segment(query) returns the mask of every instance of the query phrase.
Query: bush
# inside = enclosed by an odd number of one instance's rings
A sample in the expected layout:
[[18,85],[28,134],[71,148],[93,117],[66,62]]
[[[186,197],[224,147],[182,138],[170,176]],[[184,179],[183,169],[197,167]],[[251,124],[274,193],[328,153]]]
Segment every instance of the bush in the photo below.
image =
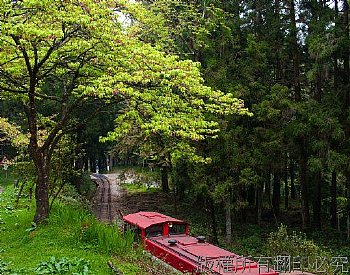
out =
[[291,235],[287,232],[287,226],[281,225],[276,232],[271,232],[267,244],[267,252],[271,255],[289,255],[294,257],[299,256],[317,256],[323,253],[320,247],[317,246],[313,241],[307,240],[305,235],[301,233],[296,233],[294,230]]
[[87,261],[83,259],[78,259],[76,258],[72,259],[68,259],[64,257],[60,259],[56,259],[55,257],[51,257],[49,261],[43,262],[42,262],[36,267],[35,272],[37,274],[68,274],[83,275],[87,275],[89,272],[89,267],[90,263]]
[[286,226],[281,225],[276,232],[270,233],[267,244],[267,248],[268,256],[274,257],[279,256],[291,256],[292,260],[296,259],[301,262],[303,269],[311,272],[315,272],[319,268],[322,260],[323,269],[328,274],[334,274],[334,271],[330,265],[331,258],[328,252],[325,251],[312,241],[307,239],[304,233],[298,233],[294,231],[290,234],[289,234]]

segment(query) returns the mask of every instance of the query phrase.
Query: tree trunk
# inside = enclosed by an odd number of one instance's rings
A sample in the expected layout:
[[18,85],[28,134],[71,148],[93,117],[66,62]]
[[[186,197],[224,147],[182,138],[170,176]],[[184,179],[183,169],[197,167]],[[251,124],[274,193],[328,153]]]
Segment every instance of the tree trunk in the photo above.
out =
[[285,197],[283,198],[285,198],[284,202],[285,206],[285,210],[287,210],[289,207],[289,193],[288,176],[288,159],[286,155],[286,157],[284,173],[285,192],[284,192]]
[[301,186],[301,201],[302,207],[301,212],[302,210],[302,227],[305,228],[309,226],[310,222],[309,201],[309,191],[307,179],[307,158],[305,146],[305,141],[303,138],[300,145],[301,149],[300,155],[299,176],[299,182]]
[[258,225],[260,225],[262,220],[262,208],[263,192],[262,187],[260,183],[257,183],[256,186],[256,216],[257,216],[256,220]]
[[37,177],[35,191],[36,207],[36,211],[34,219],[35,224],[46,223],[49,216],[49,197],[48,190],[49,168],[49,164],[47,160],[47,156],[43,156],[40,158],[34,158],[34,163],[36,167]]
[[[344,76],[345,92],[346,90],[345,97],[345,107],[347,108],[350,104],[350,93],[349,89],[350,79],[350,62],[349,58],[350,52],[350,47],[347,43],[344,47],[344,52],[343,56],[344,60]],[[344,34],[347,42],[348,40],[349,42],[349,5],[347,0],[343,0],[343,14]]]
[[349,223],[350,215],[350,172],[349,170],[345,172],[346,182],[346,189],[347,207],[347,238],[348,242],[350,239],[350,235],[349,237],[350,231]]
[[[330,222],[331,228],[332,226],[335,230],[337,227],[337,172],[333,169],[331,176],[331,185],[330,190],[331,196],[330,215],[331,217]],[[334,90],[335,94],[338,94],[340,81],[339,83],[339,74],[338,57],[338,53],[336,50],[334,53]],[[339,39],[339,13],[338,0],[335,0],[334,3],[335,15],[334,19],[335,23],[335,35],[336,39]]]
[[[349,58],[350,52],[350,47],[348,42],[344,47],[342,56],[344,61],[344,67],[343,80],[345,93],[344,97],[344,110],[348,109],[350,105],[350,93],[349,89],[350,79],[350,62]],[[345,31],[341,32],[344,34],[345,41],[349,41],[349,4],[347,0],[343,0],[343,15],[342,19],[343,27],[342,29]],[[350,168],[348,167],[345,172],[346,181],[347,205],[347,238],[349,242],[350,236],[350,228],[349,224],[350,210]],[[345,137],[347,141],[350,137],[350,122],[345,112],[344,123],[344,127]]]
[[297,196],[296,195],[295,179],[294,170],[294,162],[292,159],[290,162],[290,173],[291,189],[291,197],[292,199],[296,199]]
[[[19,207],[18,206],[19,200],[22,194],[23,189],[27,181],[28,180],[24,180],[21,185],[18,193],[15,200],[15,208]],[[15,187],[17,187],[16,185]]]
[[212,198],[209,198],[208,200],[210,213],[211,227],[211,231],[212,235],[211,238],[211,242],[214,244],[218,244],[218,237],[217,228],[216,219],[214,203]]
[[337,228],[337,175],[336,171],[333,171],[332,173],[331,186],[330,190],[331,192],[331,200],[330,213],[331,218],[330,223],[333,228]]
[[294,0],[290,0],[290,20],[291,24],[290,27],[291,33],[290,31],[291,37],[291,49],[293,64],[293,78],[294,96],[296,101],[299,102],[301,101],[301,91],[300,78],[299,57],[298,53],[297,34],[296,18],[295,9],[295,5]]
[[269,171],[266,175],[265,188],[265,193],[266,199],[269,203],[271,200],[271,174]]
[[232,237],[232,228],[231,211],[231,205],[229,199],[226,203],[225,209],[226,223],[226,241],[227,243],[231,243]]
[[276,217],[279,217],[280,211],[280,200],[281,194],[280,196],[281,188],[280,174],[277,172],[274,173],[273,186],[272,205],[274,213]]
[[168,171],[168,167],[164,166],[161,169],[161,181],[162,191],[168,193],[170,189],[169,188],[169,180]]
[[313,207],[313,223],[314,227],[319,228],[321,228],[321,208],[322,204],[321,203],[322,198],[321,191],[321,187],[322,175],[321,171],[317,172],[316,172],[314,176],[314,189]]

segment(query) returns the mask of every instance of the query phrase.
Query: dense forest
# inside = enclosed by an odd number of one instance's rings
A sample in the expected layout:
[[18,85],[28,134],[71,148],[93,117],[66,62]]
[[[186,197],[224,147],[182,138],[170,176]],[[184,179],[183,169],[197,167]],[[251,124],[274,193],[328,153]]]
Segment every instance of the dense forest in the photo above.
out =
[[216,214],[224,209],[227,241],[231,239],[232,221],[242,221],[253,212],[257,225],[266,220],[278,224],[285,213],[293,209],[299,214],[290,221],[305,229],[331,226],[349,238],[350,230],[350,76],[349,1],[293,0],[274,1],[159,0],[134,2],[120,1],[1,1],[0,74],[0,99],[1,109],[0,128],[3,155],[18,162],[32,161],[37,175],[36,184],[37,213],[34,220],[41,223],[48,215],[51,190],[60,190],[58,178],[80,185],[76,179],[78,172],[97,163],[100,168],[107,167],[106,154],[128,164],[146,163],[150,166],[159,168],[163,192],[173,192],[178,201],[191,197],[200,201],[207,207],[215,238]]
[[[231,218],[236,221],[244,220],[247,211],[254,209],[255,221],[260,225],[264,211],[268,213],[267,218],[278,224],[286,211],[297,208],[299,214],[289,223],[295,223],[303,228],[318,228],[331,226],[349,235],[350,170],[349,163],[349,106],[350,102],[349,83],[349,5],[347,1],[149,1],[146,6],[162,19],[162,25],[167,29],[166,38],[158,39],[161,34],[145,27],[145,39],[155,44],[166,42],[165,50],[200,63],[205,82],[209,86],[244,100],[245,105],[253,115],[216,117],[222,130],[215,137],[191,143],[197,154],[207,161],[195,161],[190,155],[174,159],[176,153],[173,148],[162,147],[157,151],[156,163],[161,166],[163,190],[168,191],[168,173],[175,193],[180,199],[193,192],[206,200],[206,204],[212,213],[214,223],[216,209],[226,209],[226,238],[231,239]],[[118,145],[131,150],[127,153],[136,153],[129,136]]]

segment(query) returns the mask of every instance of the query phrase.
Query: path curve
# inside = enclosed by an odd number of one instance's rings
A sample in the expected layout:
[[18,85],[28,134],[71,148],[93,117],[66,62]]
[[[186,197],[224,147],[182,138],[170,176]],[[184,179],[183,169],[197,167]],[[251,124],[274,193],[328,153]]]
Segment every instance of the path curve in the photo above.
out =
[[118,224],[122,218],[122,214],[119,209],[118,205],[118,201],[121,195],[121,188],[119,184],[118,178],[119,174],[92,174],[91,179],[96,183],[97,187],[96,193],[93,199],[92,206],[93,212],[99,220],[112,224],[117,222]]

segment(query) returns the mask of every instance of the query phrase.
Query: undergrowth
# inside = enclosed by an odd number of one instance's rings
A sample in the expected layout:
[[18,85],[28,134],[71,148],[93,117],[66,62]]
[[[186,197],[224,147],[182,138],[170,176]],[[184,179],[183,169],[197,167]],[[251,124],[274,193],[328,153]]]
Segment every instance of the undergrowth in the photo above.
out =
[[[132,275],[141,274],[146,274],[138,264],[140,260],[140,250],[133,249],[133,235],[129,232],[125,234],[121,233],[116,226],[111,226],[98,222],[94,216],[84,209],[81,201],[71,198],[66,194],[63,202],[57,199],[53,205],[47,225],[31,226],[35,208],[34,201],[31,201],[24,195],[16,208],[14,202],[18,191],[9,182],[0,196],[0,274],[22,275],[39,274],[112,274],[107,264],[108,260],[112,262],[124,273]],[[134,267],[130,269],[130,262]]]

